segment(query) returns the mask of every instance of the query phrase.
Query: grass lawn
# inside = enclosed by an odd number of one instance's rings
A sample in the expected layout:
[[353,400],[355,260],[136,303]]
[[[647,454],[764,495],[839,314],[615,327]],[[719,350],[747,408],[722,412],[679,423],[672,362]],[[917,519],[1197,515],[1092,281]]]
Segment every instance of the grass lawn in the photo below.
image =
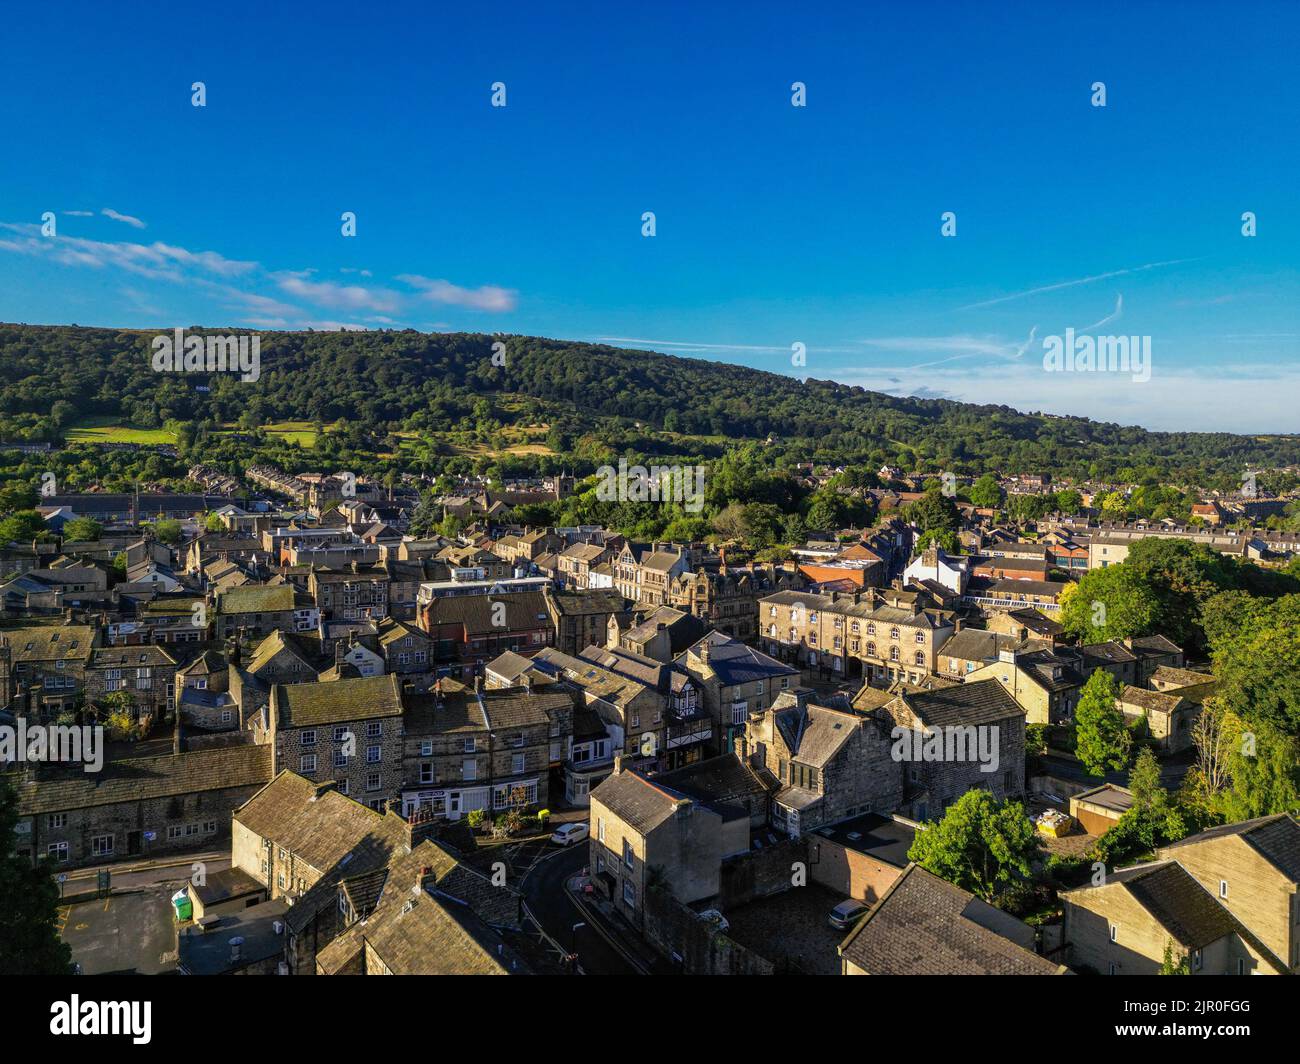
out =
[[88,419],[71,428],[66,437],[67,443],[124,443],[146,445],[167,445],[176,443],[175,434],[165,429],[145,429],[115,424],[105,419]]

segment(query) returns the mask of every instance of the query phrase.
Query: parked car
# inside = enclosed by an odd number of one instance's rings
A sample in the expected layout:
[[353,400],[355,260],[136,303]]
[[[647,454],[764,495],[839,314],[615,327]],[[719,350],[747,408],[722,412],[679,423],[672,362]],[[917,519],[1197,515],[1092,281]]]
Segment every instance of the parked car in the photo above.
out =
[[836,906],[831,910],[828,920],[831,927],[840,930],[849,930],[859,918],[867,912],[870,907],[865,902],[853,899],[847,899]]
[[549,836],[552,843],[562,846],[566,846],[586,840],[589,836],[589,825],[584,822],[574,822],[561,825]]

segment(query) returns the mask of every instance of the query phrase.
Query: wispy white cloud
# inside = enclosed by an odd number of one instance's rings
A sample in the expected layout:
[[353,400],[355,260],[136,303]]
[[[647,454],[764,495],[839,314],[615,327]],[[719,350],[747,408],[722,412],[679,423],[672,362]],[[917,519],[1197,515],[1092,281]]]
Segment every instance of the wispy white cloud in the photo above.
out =
[[[409,290],[368,283],[373,276],[370,269],[342,268],[340,272],[358,277],[358,283],[342,283],[318,279],[318,269],[269,270],[258,262],[231,259],[215,251],[191,249],[161,242],[103,241],[68,235],[44,236],[39,225],[31,223],[0,223],[0,251],[41,259],[59,265],[100,270],[113,270],[198,291],[243,315],[246,323],[287,328],[366,328],[372,326],[397,326],[414,316],[422,316],[429,305],[452,306],[491,313],[511,312],[518,304],[518,292],[495,284],[471,288],[417,274],[403,274],[398,278]],[[143,228],[141,221],[107,208],[101,212],[110,218]],[[334,316],[320,321],[303,304],[333,312]],[[143,295],[137,291],[134,303],[145,306]],[[358,321],[342,320],[352,314],[364,317]],[[91,212],[65,212],[87,217]]]
[[486,285],[476,288],[466,288],[442,279],[432,279],[412,274],[401,274],[396,278],[418,290],[420,298],[432,303],[458,306],[490,312],[505,312],[514,310],[517,305],[517,294],[514,290],[492,285]]
[[358,285],[345,285],[332,282],[307,281],[298,276],[281,276],[278,282],[280,289],[288,294],[334,310],[390,312],[399,310],[402,300],[398,293],[380,288],[369,288]]
[[184,280],[186,269],[226,277],[233,277],[249,273],[257,268],[257,263],[233,260],[211,251],[192,251],[182,247],[156,242],[148,245],[130,242],[109,242],[62,235],[47,237],[40,235],[40,226],[26,223],[0,223],[0,229],[17,234],[17,239],[0,241],[0,248],[64,264],[97,268],[113,267],[145,277],[175,281]]
[[1038,358],[997,364],[996,387],[991,390],[987,366],[945,367],[846,367],[823,374],[837,381],[895,395],[950,399],[969,403],[1006,405],[1022,411],[1088,417],[1099,421],[1138,425],[1155,430],[1184,431],[1193,426],[1199,431],[1300,432],[1300,412],[1293,399],[1300,387],[1300,370],[1280,361],[1266,365],[1195,367],[1162,359],[1156,353],[1149,382],[1135,382],[1129,374],[1102,372],[1046,372]]
[[80,217],[94,217],[94,211],[70,210],[61,211],[61,213],[67,216]]
[[146,228],[146,223],[136,217],[121,213],[111,208],[104,208],[100,211],[102,215],[116,221],[124,223],[134,228],[141,229]]

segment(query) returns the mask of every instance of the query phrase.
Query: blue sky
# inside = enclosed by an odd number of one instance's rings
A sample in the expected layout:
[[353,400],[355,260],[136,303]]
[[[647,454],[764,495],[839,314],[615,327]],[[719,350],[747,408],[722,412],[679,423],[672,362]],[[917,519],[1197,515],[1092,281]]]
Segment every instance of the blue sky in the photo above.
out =
[[[0,320],[162,328],[196,324],[254,329],[405,326],[602,340],[909,394],[948,397],[1167,428],[1300,432],[1300,137],[1300,83],[1295,70],[1300,4],[1096,3],[1053,12],[1044,4],[663,4],[303,5],[59,5],[14,4],[3,15],[7,52],[0,78]],[[1152,338],[1152,377],[1043,372],[1043,337],[1087,329]],[[357,236],[341,236],[341,212],[356,212]],[[806,83],[807,107],[791,107],[792,82]],[[192,82],[206,83],[207,107],[191,106]],[[943,212],[956,213],[957,236],[939,235]],[[491,85],[505,82],[507,107],[491,107]],[[1258,236],[1241,236],[1244,211],[1256,213]],[[656,213],[657,235],[642,237],[642,212]],[[56,213],[56,236],[40,235],[43,212]],[[1095,81],[1106,83],[1106,108],[1090,104]],[[791,344],[806,345],[807,366],[791,365]]]

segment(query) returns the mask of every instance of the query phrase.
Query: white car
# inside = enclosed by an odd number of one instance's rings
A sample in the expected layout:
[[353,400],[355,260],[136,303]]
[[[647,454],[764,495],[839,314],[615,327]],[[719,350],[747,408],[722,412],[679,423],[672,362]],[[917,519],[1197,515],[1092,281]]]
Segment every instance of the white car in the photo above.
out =
[[840,930],[849,930],[863,914],[871,908],[864,902],[853,899],[847,899],[834,907],[829,915],[828,921],[831,927]]
[[584,822],[574,822],[561,825],[551,834],[550,841],[555,844],[562,846],[566,846],[583,841],[589,838],[589,825]]

